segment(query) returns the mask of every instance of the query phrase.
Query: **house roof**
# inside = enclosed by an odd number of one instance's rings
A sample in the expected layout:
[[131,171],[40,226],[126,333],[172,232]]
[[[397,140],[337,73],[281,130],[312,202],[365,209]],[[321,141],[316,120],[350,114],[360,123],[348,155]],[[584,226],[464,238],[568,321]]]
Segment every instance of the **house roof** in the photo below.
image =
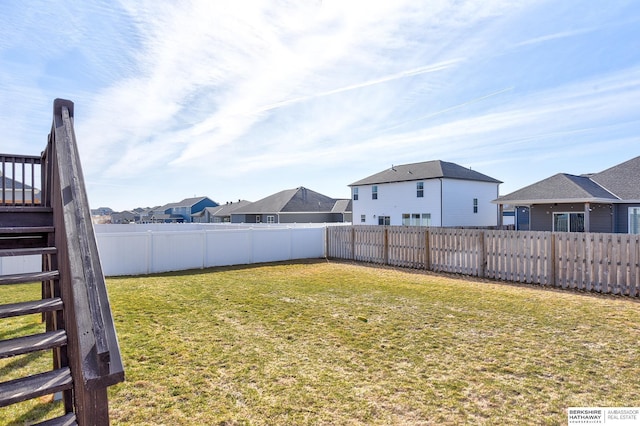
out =
[[241,207],[248,205],[250,202],[246,200],[239,200],[241,201],[229,203],[215,207],[207,207],[201,211],[196,213],[192,214],[192,216],[203,216],[206,210],[210,216],[228,216],[234,211]]
[[640,200],[640,156],[638,156],[591,176],[592,180],[622,200]]
[[333,213],[340,213],[351,212],[352,210],[352,200],[350,199],[337,199],[332,210],[330,211]]
[[0,171],[0,176],[3,181],[2,186],[8,190],[9,190],[15,186],[16,190],[20,189],[21,191],[24,187],[25,190],[29,190],[33,189],[32,187],[17,180],[14,180],[8,177],[4,176],[3,177],[1,172]]
[[191,207],[201,201],[205,199],[208,199],[208,197],[204,196],[203,197],[199,197],[189,198],[183,200],[179,202],[166,204],[167,205],[162,206],[162,209],[165,210],[176,207]]
[[640,200],[640,156],[595,174],[586,174],[578,176],[564,173],[559,173],[494,200],[497,203],[522,204],[531,204],[567,202],[614,202],[634,200]]
[[443,178],[467,180],[496,183],[503,183],[498,180],[478,172],[454,163],[437,160],[401,165],[397,165],[355,182],[348,186],[352,186],[387,183],[433,179]]
[[299,212],[330,212],[334,207],[337,200],[303,187],[299,187],[292,189],[284,190],[247,205],[234,210],[232,214],[251,214],[274,213]]

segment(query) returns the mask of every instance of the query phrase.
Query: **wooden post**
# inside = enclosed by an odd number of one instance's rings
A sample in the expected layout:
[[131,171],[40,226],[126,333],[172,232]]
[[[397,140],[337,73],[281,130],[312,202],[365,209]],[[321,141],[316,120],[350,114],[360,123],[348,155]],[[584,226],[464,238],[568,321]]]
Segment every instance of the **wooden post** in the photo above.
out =
[[383,263],[386,265],[390,264],[389,263],[389,242],[388,231],[388,227],[385,226],[383,236]]
[[329,226],[325,226],[325,259],[328,259],[329,257]]
[[548,261],[549,263],[549,285],[554,286],[555,288],[556,282],[556,238],[555,233],[552,233],[550,239],[550,257]]
[[426,228],[425,233],[425,269],[430,271],[431,270],[431,266],[430,245],[430,237],[429,228]]
[[355,260],[356,259],[355,252],[355,236],[356,238],[355,226],[352,226],[351,229],[351,260]]
[[479,231],[478,252],[478,259],[479,263],[478,276],[484,278],[486,274],[486,253],[487,251],[485,233],[486,231]]

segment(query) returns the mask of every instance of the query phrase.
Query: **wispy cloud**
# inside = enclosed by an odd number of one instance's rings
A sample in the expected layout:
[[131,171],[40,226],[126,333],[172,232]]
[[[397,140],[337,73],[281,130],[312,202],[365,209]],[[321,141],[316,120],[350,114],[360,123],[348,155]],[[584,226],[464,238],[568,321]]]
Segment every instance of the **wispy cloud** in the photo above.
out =
[[[608,140],[627,146],[632,131],[640,130],[634,114],[639,106],[638,63],[633,54],[640,12],[625,2],[583,5],[572,1],[559,5],[539,0],[439,1],[419,2],[408,0],[388,2],[321,0],[299,2],[286,0],[235,2],[200,0],[181,2],[122,0],[114,4],[69,2],[53,7],[39,0],[30,8],[0,7],[0,93],[15,102],[0,103],[0,117],[14,125],[2,127],[4,134],[39,151],[47,132],[52,97],[68,97],[76,102],[76,126],[85,174],[98,193],[105,188],[125,188],[134,181],[138,190],[156,191],[143,182],[165,177],[164,190],[172,194],[189,187],[189,194],[209,192],[210,182],[220,183],[215,191],[239,191],[244,199],[259,190],[263,196],[292,184],[346,186],[349,182],[389,164],[439,158],[475,164],[497,164],[508,173],[510,160],[539,158],[588,146],[591,153]],[[259,180],[260,185],[240,184],[250,178]],[[34,117],[44,125],[34,129]]]

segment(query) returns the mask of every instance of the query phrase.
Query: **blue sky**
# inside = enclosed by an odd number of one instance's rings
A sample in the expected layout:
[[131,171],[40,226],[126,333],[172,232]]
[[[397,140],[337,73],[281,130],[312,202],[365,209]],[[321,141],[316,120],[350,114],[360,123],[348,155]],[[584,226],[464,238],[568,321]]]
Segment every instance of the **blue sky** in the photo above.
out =
[[397,164],[436,160],[452,161],[503,181],[501,195],[560,172],[579,174],[600,171],[640,154],[640,3],[632,1],[444,0],[345,1],[341,0],[277,1],[39,1],[3,0],[0,4],[0,108],[1,153],[39,154],[47,142],[53,98],[66,98],[75,102],[75,126],[91,207],[107,206],[119,210],[158,205],[204,195],[220,203],[242,199],[255,201],[278,191],[303,186],[335,198],[349,198],[348,184]]

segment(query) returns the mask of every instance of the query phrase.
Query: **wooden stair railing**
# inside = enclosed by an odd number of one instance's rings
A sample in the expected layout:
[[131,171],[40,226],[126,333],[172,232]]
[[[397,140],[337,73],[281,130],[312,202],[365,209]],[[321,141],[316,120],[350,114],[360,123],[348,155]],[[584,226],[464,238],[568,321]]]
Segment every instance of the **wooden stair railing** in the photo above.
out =
[[[42,282],[42,299],[0,305],[0,320],[21,315],[41,314],[46,324],[46,332],[0,340],[0,359],[44,351],[53,351],[53,370],[0,383],[0,407],[51,394],[61,395],[65,412],[57,418],[45,421],[40,425],[109,425],[107,387],[124,380],[124,371],[102,270],[98,255],[73,127],[73,102],[55,99],[52,128],[46,149],[40,157],[0,155],[2,166],[2,182],[0,206],[0,257],[41,255],[43,271],[27,273],[0,275],[0,286],[38,282]],[[35,178],[41,174],[41,192],[37,194]]]

